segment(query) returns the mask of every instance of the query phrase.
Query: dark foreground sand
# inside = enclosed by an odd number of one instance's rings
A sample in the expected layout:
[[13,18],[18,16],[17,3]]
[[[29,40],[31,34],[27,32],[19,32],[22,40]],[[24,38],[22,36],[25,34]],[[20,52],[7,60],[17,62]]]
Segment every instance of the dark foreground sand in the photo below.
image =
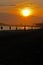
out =
[[13,65],[18,64],[16,65],[20,64],[24,65],[33,64],[43,64],[43,30],[32,30],[28,31],[0,31],[0,64],[9,64]]

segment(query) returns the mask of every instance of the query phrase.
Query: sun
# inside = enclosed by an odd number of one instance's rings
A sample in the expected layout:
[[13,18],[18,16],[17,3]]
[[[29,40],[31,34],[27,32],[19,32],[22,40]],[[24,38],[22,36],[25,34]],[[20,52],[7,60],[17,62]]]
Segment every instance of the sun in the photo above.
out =
[[22,10],[22,15],[25,16],[29,16],[30,14],[30,10],[24,9],[26,10]]
[[21,14],[24,16],[30,16],[31,14],[31,9],[25,8],[21,10]]
[[23,16],[28,16],[29,15],[29,11],[27,10],[23,10],[22,12]]

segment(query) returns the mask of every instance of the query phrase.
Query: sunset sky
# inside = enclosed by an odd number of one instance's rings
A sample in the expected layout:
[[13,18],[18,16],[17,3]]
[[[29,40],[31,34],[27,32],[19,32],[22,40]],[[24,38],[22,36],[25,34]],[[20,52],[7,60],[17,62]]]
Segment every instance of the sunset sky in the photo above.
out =
[[[43,23],[43,0],[0,0],[0,23],[11,24],[11,25],[20,24],[30,24],[39,23]],[[23,16],[20,14],[20,10],[24,9],[25,8],[27,7],[32,10],[32,14],[31,15],[27,17]]]

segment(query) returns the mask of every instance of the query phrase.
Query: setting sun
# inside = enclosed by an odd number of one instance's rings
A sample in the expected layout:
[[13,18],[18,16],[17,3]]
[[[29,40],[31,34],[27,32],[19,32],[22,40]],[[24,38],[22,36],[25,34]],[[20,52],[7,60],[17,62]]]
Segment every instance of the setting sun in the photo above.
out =
[[24,16],[29,16],[33,13],[31,13],[31,9],[26,8],[21,10],[21,14]]

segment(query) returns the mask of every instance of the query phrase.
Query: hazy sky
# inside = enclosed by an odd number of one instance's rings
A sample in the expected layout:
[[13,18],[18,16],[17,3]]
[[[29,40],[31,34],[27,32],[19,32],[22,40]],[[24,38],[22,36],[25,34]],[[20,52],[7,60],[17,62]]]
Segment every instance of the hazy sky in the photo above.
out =
[[[25,24],[32,24],[32,23],[42,23],[43,22],[43,0],[0,0],[0,22],[2,22],[2,23],[8,23],[8,24],[24,24],[25,23]],[[33,7],[34,13],[31,17],[27,17],[27,19],[25,17],[24,18],[19,15],[18,15],[19,13],[18,13],[18,7],[20,7],[20,8],[24,6],[24,7],[27,6],[27,4],[26,3],[28,3],[28,5],[31,5],[31,7]],[[10,5],[10,6],[6,6],[6,5]],[[5,6],[2,6],[2,5],[5,5]],[[16,6],[15,8],[14,6]],[[14,6],[11,5],[14,5]],[[24,3],[25,3],[25,4]],[[31,4],[32,4],[32,5]],[[35,5],[36,5],[36,6]],[[17,9],[17,10],[16,10]]]
[[18,3],[25,2],[33,3],[38,4],[38,5],[43,7],[43,0],[0,0],[0,5],[10,5],[8,4],[12,5],[13,4],[14,5]]

